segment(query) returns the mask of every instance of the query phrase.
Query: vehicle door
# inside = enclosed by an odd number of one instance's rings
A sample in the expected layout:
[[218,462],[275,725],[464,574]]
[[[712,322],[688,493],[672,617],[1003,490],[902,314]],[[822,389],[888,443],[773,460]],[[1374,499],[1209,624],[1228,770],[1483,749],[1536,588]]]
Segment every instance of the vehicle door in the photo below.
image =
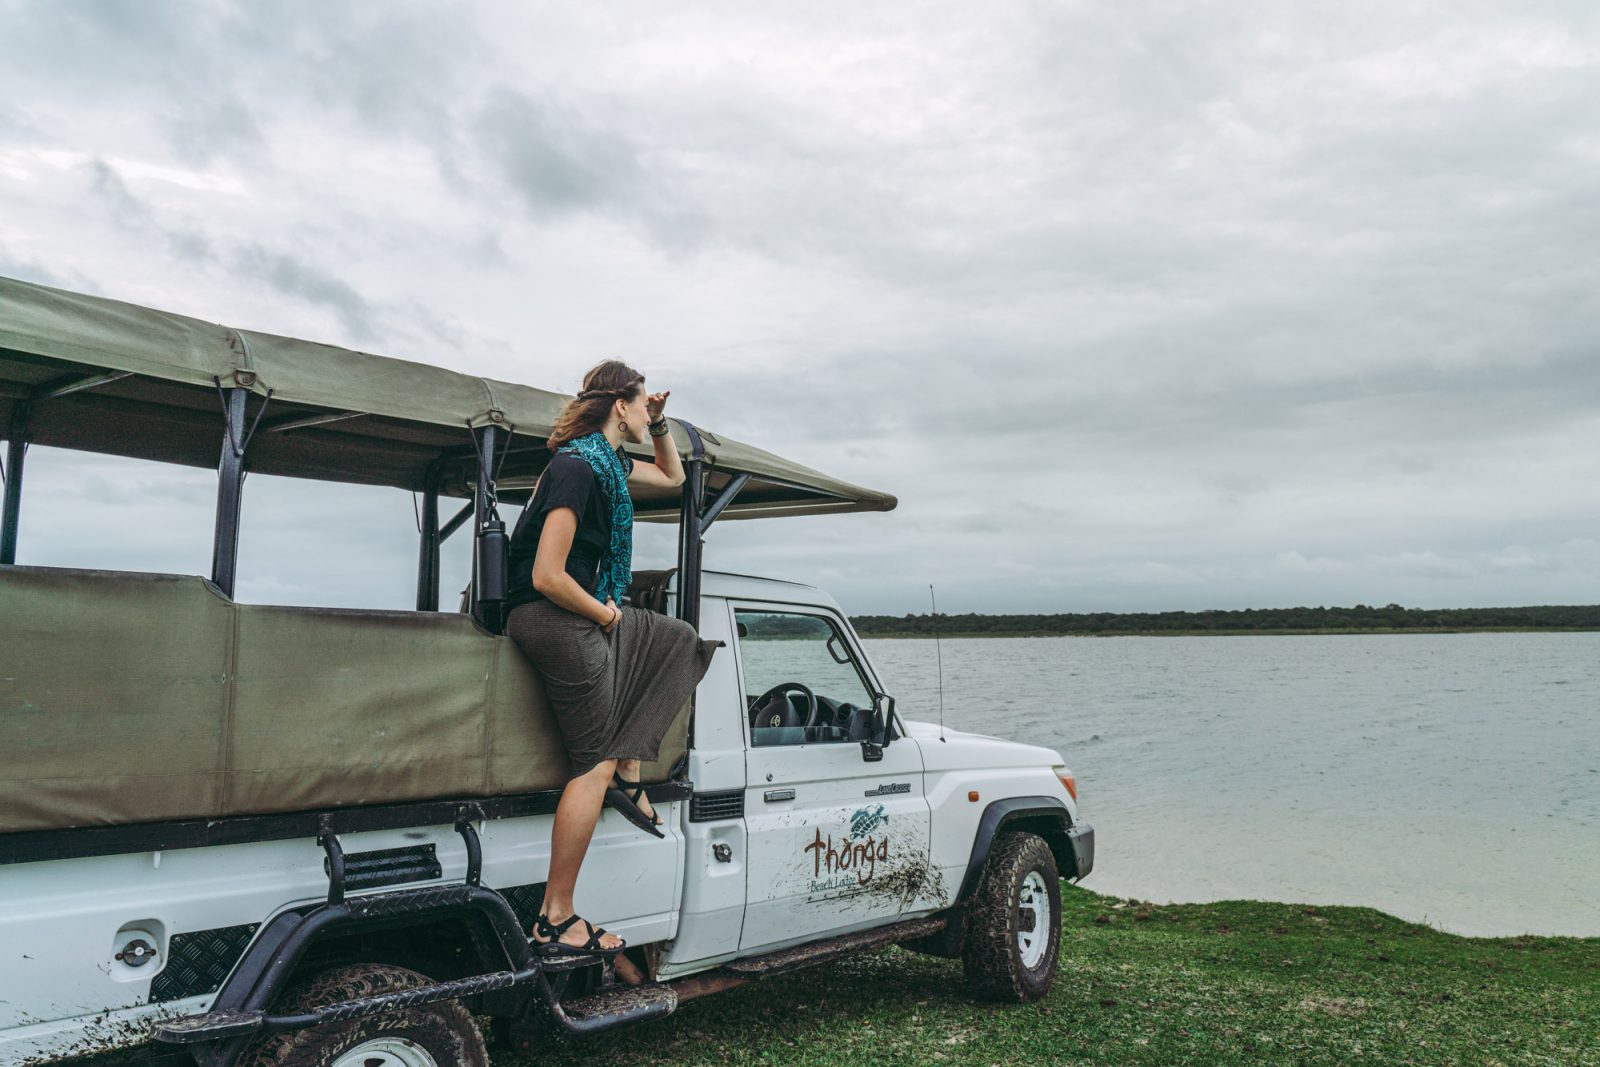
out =
[[863,748],[878,687],[843,620],[828,608],[740,602],[734,604],[737,657],[744,694],[747,738],[745,816],[748,839],[747,906],[739,952],[777,947],[892,921],[918,896],[928,875],[930,813],[924,791],[921,753],[914,741],[901,736],[881,748],[881,758],[869,762]]

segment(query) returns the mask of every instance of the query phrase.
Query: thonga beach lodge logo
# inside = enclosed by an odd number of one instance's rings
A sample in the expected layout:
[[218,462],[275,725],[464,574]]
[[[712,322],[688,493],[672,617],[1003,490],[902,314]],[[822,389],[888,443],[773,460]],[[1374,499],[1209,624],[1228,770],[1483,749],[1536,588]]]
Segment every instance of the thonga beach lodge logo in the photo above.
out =
[[815,832],[815,839],[803,849],[812,855],[814,870],[808,889],[813,892],[843,887],[850,884],[865,885],[872,879],[878,862],[887,860],[889,856],[889,841],[886,834],[878,838],[872,831],[887,824],[888,818],[881,804],[873,808],[861,808],[851,816],[848,836],[836,847],[830,833],[825,840],[819,827]]

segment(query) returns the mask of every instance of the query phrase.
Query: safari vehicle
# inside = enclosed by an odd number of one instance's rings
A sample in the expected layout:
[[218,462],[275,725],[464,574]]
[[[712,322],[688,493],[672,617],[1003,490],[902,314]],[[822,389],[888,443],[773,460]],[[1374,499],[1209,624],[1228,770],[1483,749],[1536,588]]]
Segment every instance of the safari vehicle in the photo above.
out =
[[[671,433],[687,474],[681,487],[636,494],[637,519],[678,524],[676,566],[637,572],[631,603],[678,617],[726,643],[644,774],[667,836],[646,836],[609,809],[602,816],[576,892],[583,912],[628,939],[623,957],[541,959],[525,935],[540,903],[564,758],[538,677],[499,630],[506,561],[500,504],[528,498],[562,395],[404,361],[227,327],[95,297],[0,278],[0,425],[7,433],[0,597],[0,1065],[40,1064],[110,1053],[215,1067],[279,1064],[390,1067],[487,1063],[484,1035],[534,1050],[547,1028],[579,1035],[667,1014],[693,997],[889,943],[960,959],[976,994],[1015,1000],[1042,996],[1058,970],[1060,876],[1083,878],[1093,866],[1092,829],[1078,817],[1073,780],[1056,752],[903,720],[835,599],[813,586],[702,569],[703,538],[716,521],[894,508],[896,501],[674,418]],[[245,471],[400,488],[421,498],[415,612],[242,604],[233,599]],[[193,576],[17,565],[28,443],[218,469],[212,572]],[[465,526],[474,544],[467,611],[440,612],[440,543]]]

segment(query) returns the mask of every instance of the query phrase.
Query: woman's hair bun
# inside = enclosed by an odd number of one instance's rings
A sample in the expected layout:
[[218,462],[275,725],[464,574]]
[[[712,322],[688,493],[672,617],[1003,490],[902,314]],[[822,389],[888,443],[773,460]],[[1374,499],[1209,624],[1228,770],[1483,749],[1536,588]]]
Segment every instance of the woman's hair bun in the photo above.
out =
[[562,407],[547,438],[547,446],[554,453],[571,440],[603,428],[609,416],[609,406],[587,403],[599,399],[635,399],[645,382],[644,375],[621,361],[606,360],[591,368],[583,377],[584,388]]

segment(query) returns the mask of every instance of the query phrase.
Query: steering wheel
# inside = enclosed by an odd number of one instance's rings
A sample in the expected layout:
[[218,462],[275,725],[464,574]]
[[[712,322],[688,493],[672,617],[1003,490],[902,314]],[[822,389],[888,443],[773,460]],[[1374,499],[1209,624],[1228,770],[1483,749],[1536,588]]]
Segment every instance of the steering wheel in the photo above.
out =
[[[785,694],[790,690],[799,690],[805,697],[807,703],[804,726],[811,727],[816,725],[819,714],[817,698],[807,686],[797,682],[784,682],[772,687],[758,697],[752,705],[751,720],[753,729],[763,705],[779,694]],[[785,704],[789,704],[787,696],[783,697]],[[792,704],[788,707],[792,710]]]

